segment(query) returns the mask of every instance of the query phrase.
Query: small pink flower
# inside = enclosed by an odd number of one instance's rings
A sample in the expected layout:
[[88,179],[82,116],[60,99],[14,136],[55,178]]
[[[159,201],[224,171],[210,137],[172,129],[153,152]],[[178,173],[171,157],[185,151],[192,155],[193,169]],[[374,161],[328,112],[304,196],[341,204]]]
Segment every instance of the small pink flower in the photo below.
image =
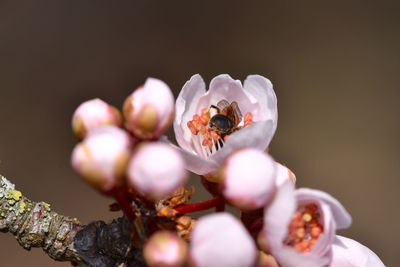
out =
[[156,232],[152,235],[145,245],[143,251],[143,255],[145,259],[147,264],[151,267],[178,267],[183,265],[186,260],[188,251],[188,247],[186,242],[179,238],[177,234],[169,231],[164,230]]
[[337,235],[333,242],[332,249],[332,260],[329,267],[383,267],[385,266],[376,254],[367,247],[361,244],[354,240],[344,237]]
[[[194,75],[183,87],[176,101],[176,114],[174,122],[174,129],[177,142],[184,152],[188,170],[201,175],[208,174],[216,171],[230,153],[240,148],[253,147],[264,151],[268,146],[275,132],[277,125],[277,101],[270,80],[258,75],[251,75],[246,78],[243,87],[239,80],[233,80],[227,73],[216,77],[210,82],[210,88],[206,93],[206,86],[200,75]],[[231,105],[235,101],[242,115],[242,119],[234,130],[237,130],[229,135],[218,136],[210,125],[210,121],[215,114],[216,110],[212,105],[217,106],[221,100],[225,100]]]
[[234,205],[240,209],[245,210],[257,209],[266,205],[273,195],[275,188],[275,180],[277,164],[269,155],[259,150],[250,148],[246,148],[233,153],[227,160],[224,166],[223,193],[224,197]]
[[103,126],[92,130],[86,138],[80,143],[76,145],[73,151],[71,163],[74,169],[89,183],[102,192],[106,192],[123,183],[123,180],[126,168],[131,152],[131,139],[128,133],[121,129],[114,126]]
[[328,194],[317,190],[305,189],[294,190],[294,186],[292,182],[286,181],[278,190],[273,201],[264,211],[264,223],[263,236],[269,251],[276,259],[282,267],[302,266],[313,267],[318,267],[327,265],[330,260],[331,247],[335,236],[336,229],[347,228],[351,223],[351,217],[339,202]]
[[82,103],[75,111],[73,115],[72,121],[72,125],[73,131],[76,136],[80,138],[84,138],[88,132],[98,127],[108,125],[120,126],[122,123],[122,117],[119,111],[114,107],[108,104],[100,99],[96,98]]
[[195,225],[192,235],[190,250],[190,257],[193,266],[200,267],[217,267],[224,266],[247,267],[253,266],[256,262],[257,252],[256,247],[254,242],[242,224],[234,217],[231,214],[223,212],[201,217]]
[[140,145],[130,161],[128,169],[128,181],[138,192],[151,199],[159,199],[172,193],[186,181],[187,175],[185,168],[183,159],[179,152],[166,143],[156,142],[151,142]]
[[143,86],[135,90],[125,101],[123,107],[123,113],[125,120],[125,127],[137,137],[144,140],[157,139],[163,134],[173,120],[174,112],[174,98],[170,89],[163,81],[152,78],[148,78]]

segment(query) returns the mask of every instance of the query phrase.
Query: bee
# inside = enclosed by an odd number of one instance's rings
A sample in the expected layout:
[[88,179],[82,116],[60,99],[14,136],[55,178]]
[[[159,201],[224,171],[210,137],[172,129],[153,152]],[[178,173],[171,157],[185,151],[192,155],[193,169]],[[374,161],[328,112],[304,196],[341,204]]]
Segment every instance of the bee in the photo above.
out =
[[217,106],[211,104],[210,108],[215,108],[218,113],[211,117],[209,123],[209,127],[214,131],[222,138],[234,132],[239,129],[238,125],[242,119],[242,115],[240,110],[236,101],[234,101],[231,103],[224,99],[221,99],[217,104]]

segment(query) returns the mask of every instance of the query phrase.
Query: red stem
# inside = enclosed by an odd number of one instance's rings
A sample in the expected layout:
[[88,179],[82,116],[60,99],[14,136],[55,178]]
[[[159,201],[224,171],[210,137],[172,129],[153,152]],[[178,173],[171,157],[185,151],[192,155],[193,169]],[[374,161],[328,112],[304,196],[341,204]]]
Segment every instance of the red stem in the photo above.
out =
[[115,198],[115,199],[118,203],[120,206],[122,210],[130,220],[134,220],[136,216],[132,208],[131,201],[129,195],[121,188],[115,188],[108,192],[109,196],[110,195]]
[[195,203],[185,204],[180,205],[174,208],[178,213],[182,214],[195,212],[204,210],[216,207],[219,207],[220,203],[224,202],[221,196],[217,196],[213,198],[205,201]]

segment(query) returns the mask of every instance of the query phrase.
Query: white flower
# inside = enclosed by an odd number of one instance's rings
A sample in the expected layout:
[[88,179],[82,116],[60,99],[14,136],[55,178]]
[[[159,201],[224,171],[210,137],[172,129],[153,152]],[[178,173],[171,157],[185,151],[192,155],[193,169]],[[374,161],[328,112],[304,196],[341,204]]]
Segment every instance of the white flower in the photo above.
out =
[[271,253],[282,267],[295,267],[300,266],[315,267],[326,266],[330,261],[332,244],[334,240],[336,229],[347,228],[351,223],[351,217],[340,203],[335,199],[322,191],[303,188],[295,190],[292,182],[288,180],[281,185],[278,190],[273,201],[264,209],[264,227],[262,234],[266,244],[268,252]]
[[[233,80],[228,74],[223,74],[214,78],[210,84],[210,88],[206,93],[206,86],[200,75],[194,75],[184,86],[180,93],[176,102],[176,114],[174,122],[174,129],[177,142],[184,152],[187,168],[191,171],[201,175],[215,172],[228,155],[239,148],[252,147],[264,150],[268,147],[277,127],[277,100],[270,81],[259,75],[251,75],[246,78],[243,87],[239,80]],[[208,123],[210,118],[216,114],[216,108],[209,108],[213,105],[217,106],[220,100],[225,100],[231,105],[235,100],[243,118],[238,125],[240,129],[231,134],[227,140],[220,136],[218,140],[213,136]],[[192,132],[189,126],[196,128],[196,126],[203,128],[197,135]],[[203,123],[202,127],[199,123]]]
[[200,267],[219,267],[224,266],[247,267],[254,266],[257,254],[255,244],[251,237],[248,233],[243,224],[230,214],[225,212],[213,214],[201,217],[195,225],[190,246],[190,256],[193,266]]

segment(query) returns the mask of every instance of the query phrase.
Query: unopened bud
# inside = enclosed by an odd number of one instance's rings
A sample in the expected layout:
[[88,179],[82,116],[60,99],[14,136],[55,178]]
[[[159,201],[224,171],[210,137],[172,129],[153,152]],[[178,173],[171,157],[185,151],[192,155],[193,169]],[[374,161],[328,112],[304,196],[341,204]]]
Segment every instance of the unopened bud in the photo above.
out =
[[225,164],[224,175],[224,184],[223,193],[226,199],[239,209],[246,210],[257,209],[263,207],[271,199],[275,189],[275,180],[276,164],[269,155],[256,149],[251,149],[249,148],[240,150],[232,154],[227,160]]
[[187,257],[188,249],[187,243],[181,239],[174,233],[169,231],[163,230],[164,231],[159,231],[153,234],[144,246],[143,255],[147,264],[151,267],[177,267],[182,266],[185,262]]
[[143,86],[135,90],[125,101],[123,107],[123,113],[125,120],[125,127],[137,137],[146,140],[157,139],[162,135],[172,122],[174,114],[174,98],[170,89],[163,81],[152,78],[148,78]]
[[158,200],[172,193],[182,185],[183,185],[187,177],[187,173],[184,167],[184,161],[179,152],[166,143],[156,142],[146,143],[138,147],[129,164],[128,171],[128,181],[133,188],[146,197],[153,200]]
[[72,166],[86,181],[97,189],[103,192],[110,190],[116,186],[121,184],[125,173],[131,150],[131,140],[129,134],[119,128],[112,126],[104,126],[95,129],[80,143],[74,148],[72,156]]
[[243,225],[234,217],[231,214],[224,212],[214,214],[205,216],[200,218],[195,225],[192,235],[190,250],[190,256],[191,266],[202,267],[217,267],[224,266],[247,267],[254,266],[257,255],[256,247],[253,240]]
[[121,126],[122,122],[122,117],[119,111],[114,107],[108,104],[100,99],[96,98],[82,103],[75,111],[73,115],[72,122],[72,128],[75,135],[81,139],[85,137],[89,131],[101,126],[110,125]]

